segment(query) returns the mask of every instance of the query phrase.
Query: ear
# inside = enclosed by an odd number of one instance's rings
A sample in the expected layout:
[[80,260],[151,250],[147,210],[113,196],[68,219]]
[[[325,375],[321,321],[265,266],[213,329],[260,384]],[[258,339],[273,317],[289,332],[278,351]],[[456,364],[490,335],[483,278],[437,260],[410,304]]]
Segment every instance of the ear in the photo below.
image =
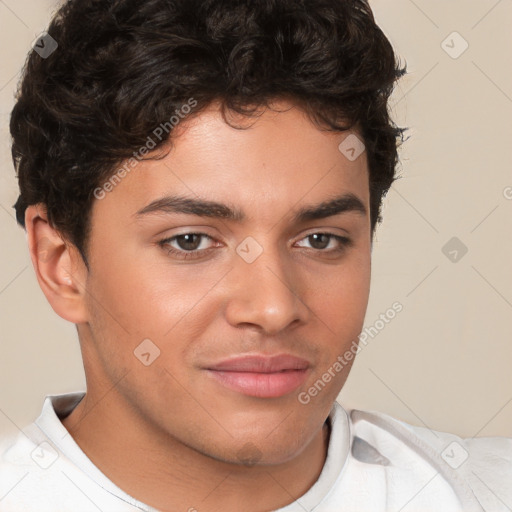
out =
[[76,324],[88,322],[85,299],[86,291],[87,269],[79,252],[75,246],[64,240],[62,236],[49,224],[44,203],[28,206],[25,213],[25,224],[30,255],[37,279],[42,290],[54,311],[61,317]]

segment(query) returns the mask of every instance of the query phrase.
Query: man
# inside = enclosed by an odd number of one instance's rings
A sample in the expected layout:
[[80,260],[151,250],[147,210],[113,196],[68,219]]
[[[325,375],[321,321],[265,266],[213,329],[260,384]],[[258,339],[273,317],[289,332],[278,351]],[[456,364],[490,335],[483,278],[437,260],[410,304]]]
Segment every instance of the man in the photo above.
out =
[[38,281],[54,312],[77,326],[87,382],[87,392],[47,397],[40,417],[15,438],[2,440],[0,472],[0,511],[79,511],[271,511],[505,510],[512,501],[512,438],[466,440],[406,424],[382,414],[345,410],[335,402],[353,364],[353,348],[363,324],[369,294],[372,238],[380,218],[381,201],[394,180],[398,146],[403,132],[388,117],[387,100],[403,70],[365,1],[124,0],[70,0],[57,13],[36,50],[30,56],[10,122],[21,194],[15,206],[19,223],[27,229],[30,253]]

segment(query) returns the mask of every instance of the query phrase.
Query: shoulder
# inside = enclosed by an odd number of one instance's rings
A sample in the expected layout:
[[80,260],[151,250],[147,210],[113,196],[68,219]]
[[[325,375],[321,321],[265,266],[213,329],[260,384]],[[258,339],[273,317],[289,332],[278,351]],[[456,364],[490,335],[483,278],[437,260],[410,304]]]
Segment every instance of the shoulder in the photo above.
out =
[[85,512],[98,509],[119,512],[151,509],[140,506],[138,502],[118,488],[100,472],[80,449],[60,421],[59,416],[64,414],[80,400],[84,393],[74,393],[46,397],[40,416],[33,423],[20,430],[12,431],[8,434],[0,435],[0,512],[55,512],[55,510],[72,510],[76,512]]
[[[453,434],[412,425],[382,413],[370,411],[349,410],[354,439],[361,436],[378,448],[386,449],[390,438],[409,447],[430,464],[455,486],[460,483],[474,495],[485,511],[509,511],[512,506],[512,438],[500,437],[463,438]],[[464,493],[464,488],[458,491]]]
[[52,487],[52,472],[49,468],[58,456],[55,450],[44,438],[32,424],[16,434],[5,435],[0,438],[0,510],[8,512],[30,510],[31,501],[37,499],[30,490],[37,488],[44,511],[45,490]]

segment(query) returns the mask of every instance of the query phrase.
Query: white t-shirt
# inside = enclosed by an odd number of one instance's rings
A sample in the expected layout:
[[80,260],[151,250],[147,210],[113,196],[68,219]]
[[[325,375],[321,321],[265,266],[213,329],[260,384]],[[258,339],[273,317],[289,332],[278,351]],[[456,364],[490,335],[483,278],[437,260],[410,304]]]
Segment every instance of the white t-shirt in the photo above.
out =
[[[326,462],[317,482],[297,501],[283,508],[278,512],[389,512],[440,512],[463,511],[510,512],[512,508],[512,439],[504,437],[463,439],[451,434],[432,431],[426,428],[412,426],[384,414],[355,410],[347,411],[336,401],[329,416],[331,429]],[[0,512],[115,512],[156,511],[152,508],[138,501],[112,483],[88,458],[71,437],[59,419],[68,415],[83,397],[83,392],[46,397],[41,414],[36,421],[17,434],[0,440]]]

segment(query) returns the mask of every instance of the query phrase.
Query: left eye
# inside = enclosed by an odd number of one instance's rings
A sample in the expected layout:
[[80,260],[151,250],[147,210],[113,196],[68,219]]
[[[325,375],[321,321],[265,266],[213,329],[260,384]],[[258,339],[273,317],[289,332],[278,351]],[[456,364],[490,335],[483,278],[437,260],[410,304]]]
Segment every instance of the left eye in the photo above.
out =
[[314,249],[323,251],[328,248],[331,241],[337,242],[338,247],[334,246],[329,249],[335,251],[341,247],[346,246],[350,244],[350,240],[345,237],[328,233],[314,233],[305,237],[303,240],[309,240],[312,247]]

